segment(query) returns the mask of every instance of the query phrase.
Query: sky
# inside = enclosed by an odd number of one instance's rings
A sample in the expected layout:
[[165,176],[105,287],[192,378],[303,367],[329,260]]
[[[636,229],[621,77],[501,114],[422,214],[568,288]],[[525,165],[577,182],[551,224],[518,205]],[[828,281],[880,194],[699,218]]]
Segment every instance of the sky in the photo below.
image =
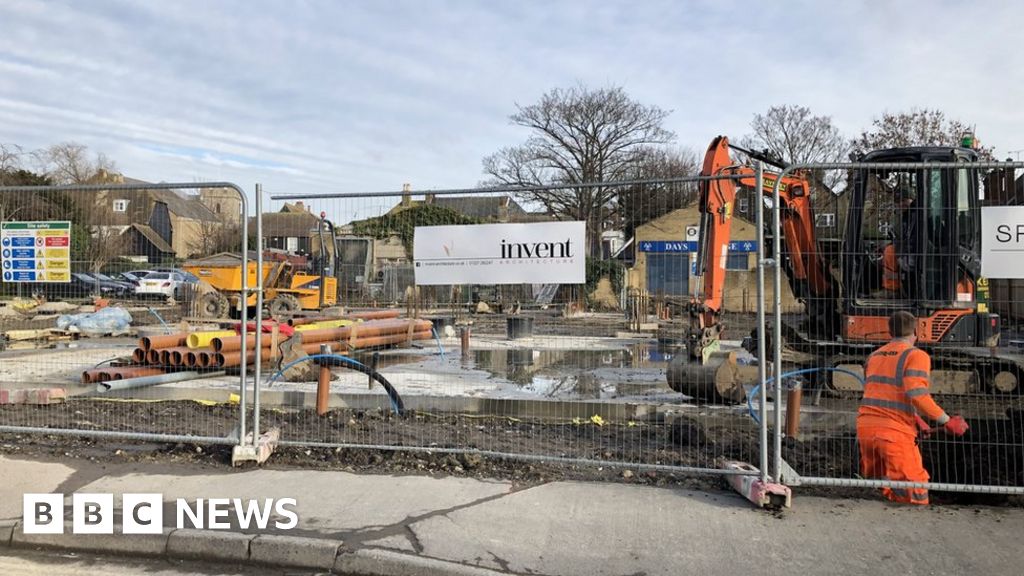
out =
[[1024,67],[1019,63],[1024,2],[919,1],[763,2],[655,0],[601,1],[188,1],[91,0],[84,2],[1,0],[0,5],[0,141],[30,150],[72,140],[110,157],[124,175],[153,182],[229,180],[251,190],[258,181],[269,194],[360,192],[470,186],[482,181],[481,159],[502,147],[521,143],[529,134],[507,120],[517,105],[528,105],[553,88],[621,86],[638,102],[671,110],[665,126],[677,134],[679,145],[701,150],[719,133],[737,139],[748,132],[752,116],[778,104],[799,104],[828,117],[848,136],[855,136],[879,114],[929,106],[977,127],[977,137],[1000,157],[1024,157]]

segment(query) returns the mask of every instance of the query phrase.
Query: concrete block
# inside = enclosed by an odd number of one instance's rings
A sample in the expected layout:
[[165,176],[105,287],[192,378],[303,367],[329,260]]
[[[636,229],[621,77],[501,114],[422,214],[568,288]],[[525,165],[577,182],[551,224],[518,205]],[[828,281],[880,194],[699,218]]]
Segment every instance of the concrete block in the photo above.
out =
[[248,561],[249,555],[250,543],[255,536],[238,533],[207,530],[182,529],[173,531],[167,541],[167,554],[172,557],[184,559],[204,559],[226,561]]
[[62,402],[67,398],[67,391],[63,388],[36,388],[32,389],[24,389],[0,390],[0,404],[33,404],[44,405]]
[[324,570],[331,570],[334,566],[339,549],[343,543],[339,540],[334,540],[273,535],[259,535],[254,538],[250,544],[250,561],[264,564]]
[[29,390],[25,402],[28,404],[44,405],[65,402],[67,395],[65,388],[40,388],[42,389]]
[[337,557],[333,571],[340,574],[358,574],[366,576],[507,576],[508,573],[425,557],[382,550],[363,549],[350,554],[343,554]]
[[167,547],[168,537],[171,531],[167,530],[161,534],[139,535],[125,535],[120,533],[108,534],[72,534],[70,525],[66,526],[64,534],[23,534],[20,524],[12,533],[11,547],[32,548],[42,547],[84,551],[117,555],[144,556],[163,556]]
[[9,520],[7,521],[0,522],[0,547],[7,547],[11,545],[13,534],[17,527],[19,522],[15,520]]
[[7,404],[23,404],[27,395],[25,390],[21,389],[17,389],[15,390],[0,390],[0,404],[6,405]]

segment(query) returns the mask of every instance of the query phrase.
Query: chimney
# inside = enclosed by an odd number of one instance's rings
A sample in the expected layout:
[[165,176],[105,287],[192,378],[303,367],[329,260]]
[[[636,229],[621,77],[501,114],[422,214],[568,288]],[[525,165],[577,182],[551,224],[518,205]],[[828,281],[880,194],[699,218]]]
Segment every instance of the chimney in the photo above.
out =
[[401,205],[405,207],[411,206],[412,201],[411,196],[411,184],[407,183],[404,183],[402,189],[403,194],[402,196]]
[[510,200],[511,200],[510,196],[504,196],[500,198],[500,207],[504,209],[507,209],[510,205]]
[[295,207],[300,211],[301,211],[305,208],[303,202],[304,201],[296,201],[295,203]]

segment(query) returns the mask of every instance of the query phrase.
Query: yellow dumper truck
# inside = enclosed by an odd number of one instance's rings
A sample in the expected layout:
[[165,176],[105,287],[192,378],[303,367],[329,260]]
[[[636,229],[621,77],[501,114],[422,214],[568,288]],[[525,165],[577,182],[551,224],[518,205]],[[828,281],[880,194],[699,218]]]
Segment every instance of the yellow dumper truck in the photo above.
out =
[[[265,251],[263,266],[264,301],[271,316],[280,317],[302,310],[315,310],[337,304],[337,279],[327,274],[311,274],[295,259]],[[237,312],[241,306],[241,256],[233,253],[222,253],[186,262],[183,268],[196,276],[214,290],[204,287],[199,290],[197,310],[200,316],[208,318],[221,318]],[[250,253],[248,260],[247,283],[250,288],[257,285],[257,267],[255,253]],[[247,307],[256,307],[256,294],[250,294],[247,303]]]

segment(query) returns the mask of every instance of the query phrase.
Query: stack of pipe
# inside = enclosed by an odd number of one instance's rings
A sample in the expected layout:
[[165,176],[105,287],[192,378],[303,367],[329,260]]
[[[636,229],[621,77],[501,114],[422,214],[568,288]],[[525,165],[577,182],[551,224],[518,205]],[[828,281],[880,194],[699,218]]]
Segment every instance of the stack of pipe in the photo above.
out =
[[[395,319],[370,320],[346,326],[296,330],[295,337],[299,337],[306,354],[314,354],[318,352],[321,344],[329,344],[333,350],[342,353],[360,349],[380,347],[411,342],[415,340],[432,340],[432,322],[424,320]],[[223,368],[236,366],[241,363],[241,336],[213,338],[210,343],[215,354],[209,367],[214,368]],[[257,334],[251,334],[247,336],[247,362],[252,362],[255,356]],[[263,332],[259,337],[259,344],[263,350],[263,357],[269,357],[272,335]]]
[[[82,383],[90,383],[163,374],[167,371],[188,370],[219,370],[239,366],[241,362],[241,338],[234,331],[216,331],[188,332],[140,338],[137,348],[132,352],[132,365],[85,370],[82,375]],[[306,354],[316,354],[321,344],[329,344],[334,351],[343,353],[361,349],[382,347],[432,339],[431,322],[424,320],[399,319],[397,309],[354,313],[341,318],[296,318],[295,337],[299,337]],[[260,333],[261,358],[270,361],[273,357],[271,351],[272,333]],[[251,332],[247,337],[247,363],[254,362],[257,335]],[[278,343],[288,338],[278,334]]]

